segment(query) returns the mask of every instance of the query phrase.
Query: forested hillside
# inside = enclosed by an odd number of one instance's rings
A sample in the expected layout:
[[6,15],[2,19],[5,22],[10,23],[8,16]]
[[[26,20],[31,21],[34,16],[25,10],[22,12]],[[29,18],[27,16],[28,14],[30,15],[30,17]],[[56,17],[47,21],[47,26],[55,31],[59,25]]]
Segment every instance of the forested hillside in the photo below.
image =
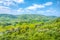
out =
[[5,15],[1,14],[0,15],[0,40],[60,40],[60,17],[51,16],[47,16],[35,14],[31,14],[17,15],[7,15],[3,14]]
[[0,25],[3,24],[4,25],[13,24],[13,25],[17,23],[18,22],[26,22],[30,21],[28,22],[33,21],[40,21],[38,22],[43,21],[45,22],[56,18],[55,16],[46,16],[38,14],[27,14],[17,15],[5,14],[0,14]]

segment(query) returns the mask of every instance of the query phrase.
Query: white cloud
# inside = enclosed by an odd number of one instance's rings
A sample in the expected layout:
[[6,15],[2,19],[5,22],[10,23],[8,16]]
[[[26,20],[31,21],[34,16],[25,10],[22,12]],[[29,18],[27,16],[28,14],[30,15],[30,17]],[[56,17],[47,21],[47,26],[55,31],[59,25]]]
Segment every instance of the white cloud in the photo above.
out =
[[58,16],[59,13],[55,10],[51,10],[50,9],[46,10],[40,10],[36,12],[36,13],[49,16],[55,16],[53,15]]
[[48,6],[49,6],[53,4],[52,2],[48,2],[43,5]]
[[15,15],[20,13],[21,14],[23,12],[25,11],[21,8],[20,8],[16,10],[12,10],[11,8],[3,6],[0,6],[0,14],[14,14]]
[[37,10],[39,7],[39,9],[44,8],[47,6],[50,6],[54,3],[50,2],[46,2],[45,4],[33,4],[33,5],[26,8],[26,9],[33,10]]
[[[48,2],[44,4],[34,4],[31,6],[27,7],[23,9],[24,8],[20,8],[16,10],[12,10],[9,8],[4,6],[0,6],[0,13],[7,13],[10,14],[8,13],[14,14],[15,12],[15,14],[28,13],[35,13],[36,11],[36,13],[38,12],[35,10],[45,8],[47,6],[51,6],[53,3]],[[13,1],[11,1],[6,0],[4,3],[4,5],[10,6],[11,5],[15,5],[16,6],[13,2]],[[46,13],[54,13],[56,11],[53,12],[53,10],[50,10],[42,11],[41,10],[37,13],[41,13],[41,14]],[[15,2],[19,3],[23,3],[24,1],[19,0],[20,1],[18,2],[18,0],[15,0],[14,1],[15,1]],[[0,3],[2,3],[1,1]],[[47,3],[48,3],[48,4],[47,5]]]
[[0,4],[3,4],[5,6],[9,6],[13,4],[13,1],[9,0],[0,0]]
[[12,0],[18,3],[24,3],[24,0]]
[[32,10],[36,10],[38,8],[44,8],[46,6],[39,4],[35,4],[26,8],[27,9]]
[[4,3],[2,2],[4,1],[0,0],[0,3]]
[[57,10],[49,9],[45,11],[48,13],[54,13],[55,15],[56,11]]
[[44,12],[47,14],[53,16],[53,15],[58,16],[59,16],[59,14],[57,10],[53,9],[49,9]]
[[24,0],[4,0],[8,2],[12,1],[13,3],[13,1],[17,3],[24,3]]
[[[24,3],[24,0],[0,0],[0,4],[3,4],[5,6],[10,6],[11,5],[16,6],[14,5],[18,6],[16,5],[17,4],[20,3]],[[14,2],[15,2],[17,3],[15,4]]]
[[11,1],[7,1],[3,3],[5,6],[9,6],[14,3]]
[[10,8],[2,6],[0,6],[0,13],[7,13],[11,12]]
[[5,10],[10,9],[10,8],[2,6],[0,6],[0,10]]
[[17,10],[16,9],[17,13],[21,13],[24,12],[24,9],[20,8]]

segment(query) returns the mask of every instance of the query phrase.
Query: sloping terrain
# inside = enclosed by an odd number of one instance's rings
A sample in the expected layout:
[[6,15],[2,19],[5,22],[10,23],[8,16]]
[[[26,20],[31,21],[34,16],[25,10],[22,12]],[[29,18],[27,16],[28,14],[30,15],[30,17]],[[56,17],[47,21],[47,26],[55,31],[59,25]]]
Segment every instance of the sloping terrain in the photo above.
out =
[[[24,14],[24,15],[18,15],[18,16],[16,16],[16,19],[15,16],[12,16],[10,15],[8,16],[11,21],[6,21],[6,22],[4,22],[5,20],[4,21],[1,21],[2,20],[1,17],[6,17],[7,18],[6,16],[8,15],[5,16],[2,16],[2,15],[0,16],[0,21],[4,23],[0,23],[0,40],[60,40],[60,17],[57,18],[57,17],[52,16],[51,18],[50,16],[43,16],[43,15],[32,15],[30,14],[30,15],[27,14],[27,15]],[[13,19],[11,20],[11,18]],[[11,16],[11,17],[10,16]],[[14,19],[13,18],[14,18]],[[15,20],[14,19],[15,19]],[[14,22],[13,22],[14,21]]]

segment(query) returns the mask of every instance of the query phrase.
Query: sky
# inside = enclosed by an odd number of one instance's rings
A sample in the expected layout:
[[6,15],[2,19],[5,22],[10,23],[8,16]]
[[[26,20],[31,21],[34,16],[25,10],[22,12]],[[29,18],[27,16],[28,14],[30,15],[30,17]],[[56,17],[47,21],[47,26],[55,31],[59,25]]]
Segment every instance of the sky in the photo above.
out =
[[15,15],[24,14],[40,14],[50,16],[60,16],[60,0],[0,0],[0,14],[11,14]]

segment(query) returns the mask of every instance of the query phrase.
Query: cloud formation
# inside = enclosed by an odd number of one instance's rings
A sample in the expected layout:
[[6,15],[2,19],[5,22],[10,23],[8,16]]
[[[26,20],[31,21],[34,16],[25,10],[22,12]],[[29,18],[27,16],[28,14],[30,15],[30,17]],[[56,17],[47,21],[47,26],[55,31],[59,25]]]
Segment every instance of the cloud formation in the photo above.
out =
[[11,12],[10,8],[2,6],[0,6],[0,13],[10,13]]
[[46,6],[39,4],[35,4],[26,8],[27,9],[32,10],[36,10],[38,8],[44,8]]
[[18,3],[24,3],[24,0],[12,0]]
[[31,10],[35,10],[39,8],[39,9],[44,8],[47,6],[50,6],[54,3],[50,2],[47,2],[43,4],[34,4],[31,6],[27,7],[27,9]]
[[52,2],[48,2],[43,5],[48,6],[49,6],[53,4]]
[[[13,5],[14,6],[16,2],[17,4],[20,3],[24,3],[24,0],[0,0],[0,4],[4,4],[2,5],[7,6]],[[15,3],[14,4],[14,2],[15,2]]]
[[[47,13],[48,14],[50,13],[51,14],[51,13],[55,13],[55,14],[57,13],[56,10],[51,10],[51,9],[45,9],[46,8],[53,5],[53,2],[47,2],[42,4],[37,4],[35,3],[29,6],[26,7],[24,8],[20,8],[20,7],[18,7],[18,4],[25,3],[25,1],[24,0],[0,0],[0,13],[7,13],[8,14],[10,13],[10,14],[14,14],[15,15],[15,14],[22,14],[22,13],[40,13],[41,14]],[[45,9],[45,10],[39,10],[39,11],[37,11],[38,9]],[[15,9],[15,8],[18,8],[18,9]],[[19,6],[20,6],[20,5]],[[13,7],[13,8],[12,8]],[[15,7],[15,8],[14,7]],[[13,8],[14,8],[14,9]]]
[[[19,8],[17,10],[13,10],[9,6],[13,5],[13,6],[16,6],[16,4],[13,3],[13,1],[18,2],[18,3],[23,3],[24,2],[24,0],[13,0],[11,1],[11,0],[6,0],[4,2],[3,1],[0,1],[0,3],[3,3],[4,4],[4,6],[0,6],[0,13],[6,12],[5,13],[11,13],[12,12],[12,13],[18,13],[19,14],[20,13],[26,12],[29,13],[29,12],[32,13],[32,11],[35,12],[35,10],[37,10],[37,9],[42,9],[42,8],[45,8],[46,6],[49,6],[53,4],[52,2],[47,2],[43,4],[34,4],[32,6],[29,6],[23,9],[23,8]],[[6,7],[6,6],[8,6]],[[31,10],[33,10],[31,11]],[[4,11],[2,12],[2,11]],[[49,5],[48,4],[49,4]]]

